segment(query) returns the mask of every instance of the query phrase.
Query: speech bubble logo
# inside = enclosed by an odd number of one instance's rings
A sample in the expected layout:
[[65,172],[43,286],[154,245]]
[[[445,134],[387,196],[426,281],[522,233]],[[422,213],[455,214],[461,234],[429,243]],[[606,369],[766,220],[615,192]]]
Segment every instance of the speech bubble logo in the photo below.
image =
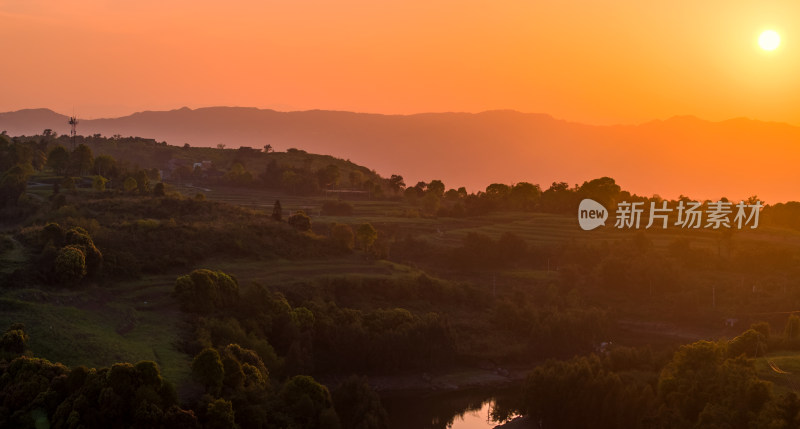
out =
[[592,230],[600,226],[604,226],[606,221],[608,218],[608,210],[601,204],[591,199],[583,199],[580,203],[578,211],[578,219],[581,229],[586,230]]

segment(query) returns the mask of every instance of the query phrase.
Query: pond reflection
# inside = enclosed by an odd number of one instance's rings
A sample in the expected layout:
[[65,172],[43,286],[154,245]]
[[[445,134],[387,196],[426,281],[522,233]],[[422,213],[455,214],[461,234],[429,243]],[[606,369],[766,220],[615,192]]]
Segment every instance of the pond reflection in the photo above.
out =
[[517,401],[521,397],[517,388],[503,390],[472,390],[459,392],[435,393],[383,397],[382,402],[388,413],[390,422],[390,428],[397,429],[417,428],[422,429],[483,429],[494,428],[501,424],[518,416],[517,411],[519,407]]

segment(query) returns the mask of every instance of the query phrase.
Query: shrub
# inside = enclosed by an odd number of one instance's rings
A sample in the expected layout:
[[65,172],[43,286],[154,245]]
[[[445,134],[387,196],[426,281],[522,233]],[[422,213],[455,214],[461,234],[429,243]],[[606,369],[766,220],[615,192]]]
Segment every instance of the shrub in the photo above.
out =
[[291,215],[288,219],[288,223],[296,229],[300,231],[311,231],[311,221],[310,217],[305,214],[302,210],[298,210],[295,214]]
[[76,246],[64,246],[58,253],[55,262],[55,270],[58,280],[67,285],[72,285],[77,284],[87,273],[85,254]]

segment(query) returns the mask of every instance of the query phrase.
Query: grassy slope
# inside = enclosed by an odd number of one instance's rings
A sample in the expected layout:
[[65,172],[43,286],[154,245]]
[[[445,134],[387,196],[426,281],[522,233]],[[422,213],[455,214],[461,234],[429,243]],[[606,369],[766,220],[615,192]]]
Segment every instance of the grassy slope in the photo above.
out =
[[[178,384],[188,376],[190,357],[179,352],[176,347],[183,324],[183,319],[174,302],[169,296],[176,274],[146,277],[141,280],[72,291],[4,290],[0,293],[0,327],[19,320],[27,325],[31,336],[31,347],[36,355],[71,365],[105,366],[118,361],[154,360],[160,364],[166,377]],[[292,197],[263,190],[219,188],[204,192],[208,198],[258,208],[269,214],[275,199],[280,199],[286,213],[299,209],[306,209],[317,223],[342,222],[352,224],[364,222],[397,226],[403,234],[410,231],[427,240],[447,246],[457,246],[468,232],[480,232],[496,238],[505,232],[512,232],[522,237],[531,245],[630,239],[634,232],[616,230],[610,226],[587,232],[579,229],[573,217],[536,213],[508,212],[467,219],[402,217],[409,207],[405,203],[386,201],[353,201],[355,215],[347,217],[318,216],[323,197]],[[200,266],[226,271],[236,275],[243,287],[255,282],[270,286],[288,286],[297,282],[341,275],[394,278],[419,275],[419,270],[399,264],[383,261],[371,264],[355,254],[347,258],[295,261],[277,260],[271,261],[231,260],[207,262]],[[466,314],[452,316],[451,321],[473,350],[485,349],[488,356],[500,338],[472,338],[491,329],[478,321],[486,318]],[[708,230],[688,231],[671,228],[646,232],[656,247],[662,249],[679,237],[691,238],[693,245],[716,249],[717,233]],[[743,244],[752,241],[778,242],[800,246],[800,232],[763,228],[737,233],[736,240]],[[500,283],[511,281],[521,284],[530,281],[547,282],[556,280],[557,273],[530,269],[518,269],[500,273]],[[3,254],[0,269],[9,269],[23,257],[18,248]],[[477,275],[472,280],[485,286],[491,281],[489,277]],[[437,310],[418,302],[417,310]],[[392,303],[364,303],[373,306],[393,306]],[[181,189],[189,195],[197,190]]]
[[24,323],[31,338],[30,347],[35,355],[72,366],[102,367],[121,361],[151,360],[158,363],[167,379],[179,383],[188,377],[190,357],[180,352],[177,348],[183,317],[169,294],[174,278],[151,277],[135,282],[124,283],[102,288],[94,286],[74,291],[52,291],[36,289],[19,289],[3,290],[0,296],[0,326],[7,326],[15,321]]
[[[767,354],[767,356],[759,358],[755,360],[756,369],[760,378],[774,383],[774,387],[775,393],[779,394],[791,391],[800,392],[800,352],[794,351],[782,351]],[[770,365],[770,361],[780,370],[786,373],[775,372]]]

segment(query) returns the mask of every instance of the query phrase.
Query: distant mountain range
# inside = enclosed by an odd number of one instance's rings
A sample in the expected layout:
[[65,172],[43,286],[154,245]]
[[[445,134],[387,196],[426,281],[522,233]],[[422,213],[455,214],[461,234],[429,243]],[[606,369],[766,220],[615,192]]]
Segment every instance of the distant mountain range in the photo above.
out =
[[[173,145],[214,146],[222,142],[228,148],[247,146],[260,148],[269,143],[278,152],[293,147],[311,152],[334,155],[373,168],[381,175],[402,174],[410,186],[420,180],[440,179],[449,187],[465,186],[471,191],[481,190],[491,183],[527,181],[540,184],[545,190],[554,180],[573,184],[603,176],[613,176],[623,188],[644,195],[656,193],[672,198],[681,193],[696,199],[727,197],[737,199],[756,194],[768,203],[800,199],[800,127],[746,119],[711,122],[688,116],[654,121],[639,125],[593,126],[559,120],[543,114],[530,114],[513,111],[491,111],[479,113],[434,113],[407,115],[387,115],[318,110],[290,112],[234,107],[213,107],[196,109],[183,108],[169,111],[147,111],[112,119],[80,120],[77,133],[147,137]],[[69,132],[68,117],[46,109],[28,109],[0,114],[0,129],[13,136],[39,134],[48,127],[61,134]]]

